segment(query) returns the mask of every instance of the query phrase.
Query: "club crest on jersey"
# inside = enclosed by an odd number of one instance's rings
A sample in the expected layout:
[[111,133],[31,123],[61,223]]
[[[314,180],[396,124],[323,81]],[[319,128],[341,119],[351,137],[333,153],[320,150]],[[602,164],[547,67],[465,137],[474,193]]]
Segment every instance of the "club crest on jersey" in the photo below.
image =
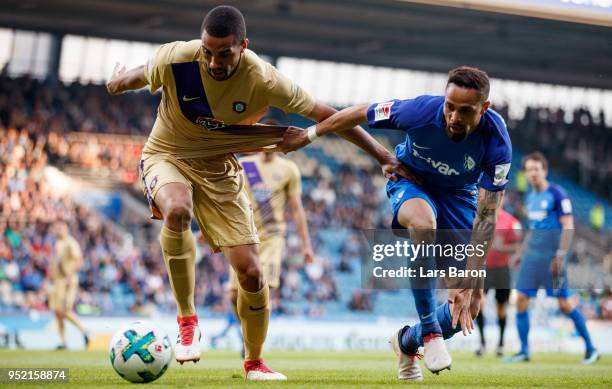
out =
[[221,121],[211,118],[199,116],[195,121],[195,124],[199,125],[207,129],[208,130],[215,130],[226,127],[225,126],[225,124]]
[[391,108],[394,102],[390,101],[391,102],[379,103],[374,109],[374,120],[375,122],[383,120],[389,119],[391,114]]
[[243,113],[246,109],[247,105],[245,102],[237,101],[233,103],[232,108],[234,112],[239,113]]
[[464,168],[469,171],[474,169],[474,168],[476,164],[472,157],[467,154],[465,154],[464,159]]

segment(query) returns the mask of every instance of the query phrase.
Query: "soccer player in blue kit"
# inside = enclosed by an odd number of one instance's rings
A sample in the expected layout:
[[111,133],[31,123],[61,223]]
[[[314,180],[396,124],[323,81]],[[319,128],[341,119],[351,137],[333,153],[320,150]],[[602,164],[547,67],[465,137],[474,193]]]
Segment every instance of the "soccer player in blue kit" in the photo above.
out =
[[[387,192],[393,212],[393,229],[408,229],[412,241],[435,242],[436,229],[475,231],[484,246],[484,256],[469,256],[465,267],[470,270],[482,269],[488,248],[491,242],[511,163],[511,145],[504,119],[489,107],[489,80],[487,74],[479,69],[464,66],[449,71],[445,96],[420,96],[414,99],[390,101],[346,108],[306,131],[292,128],[286,133],[280,149],[287,152],[304,146],[325,134],[345,130],[365,121],[372,128],[396,129],[405,131],[406,137],[404,142],[396,146],[396,157],[412,171],[410,176],[399,177],[388,174]],[[412,288],[420,323],[414,326],[405,326],[391,337],[390,343],[399,360],[398,379],[420,381],[423,377],[418,361],[418,347],[424,346],[425,366],[434,373],[450,368],[452,360],[443,341],[461,330],[465,335],[473,329],[473,320],[478,313],[482,291],[479,285],[470,287],[464,283],[449,290],[448,302],[436,308],[434,288]]]
[[548,297],[557,297],[560,310],[572,320],[578,333],[585,341],[586,351],[583,363],[588,364],[596,362],[600,355],[592,343],[585,319],[572,296],[572,292],[569,288],[565,265],[573,234],[574,225],[571,202],[562,187],[547,180],[548,162],[541,152],[535,152],[523,157],[523,169],[532,188],[525,199],[529,228],[516,285],[518,292],[516,322],[522,349],[513,356],[506,358],[504,362],[526,362],[530,360],[528,343],[529,323],[528,307],[530,298],[535,297],[539,288],[544,286]]

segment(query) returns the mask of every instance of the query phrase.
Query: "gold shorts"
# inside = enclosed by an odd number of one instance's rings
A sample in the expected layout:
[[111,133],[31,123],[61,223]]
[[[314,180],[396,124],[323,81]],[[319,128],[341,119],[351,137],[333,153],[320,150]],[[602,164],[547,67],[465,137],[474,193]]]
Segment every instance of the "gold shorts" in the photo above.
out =
[[[285,244],[285,240],[283,236],[273,236],[271,237],[262,239],[259,248],[259,255],[260,263],[263,275],[270,288],[278,288],[280,285],[280,279],[282,255]],[[230,266],[230,289],[238,289],[238,280],[235,271]]]
[[72,282],[69,287],[67,278],[54,279],[52,283],[52,288],[49,294],[49,310],[69,312],[73,309],[78,289],[78,280],[77,276],[73,276]]
[[140,181],[151,208],[153,218],[162,220],[162,215],[154,200],[158,190],[165,185],[171,183],[183,183],[189,188],[192,194],[193,209],[195,218],[204,236],[214,251],[220,251],[220,247],[228,247],[259,243],[252,208],[245,186],[242,168],[234,156],[230,154],[212,159],[180,159],[167,154],[143,154],[140,164]]

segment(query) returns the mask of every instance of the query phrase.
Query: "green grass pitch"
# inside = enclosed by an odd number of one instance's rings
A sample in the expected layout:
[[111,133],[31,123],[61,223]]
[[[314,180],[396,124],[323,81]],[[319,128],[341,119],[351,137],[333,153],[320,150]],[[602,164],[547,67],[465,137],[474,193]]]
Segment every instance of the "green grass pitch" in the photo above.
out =
[[[396,388],[420,384],[401,382],[396,379],[396,358],[389,352],[268,352],[266,359],[270,367],[286,374],[290,380],[286,382],[263,383],[245,382],[242,376],[241,361],[236,353],[224,351],[206,351],[200,363],[179,365],[174,361],[164,376],[155,382],[144,385],[152,387],[185,388],[232,388],[237,387],[278,388]],[[574,388],[593,387],[612,387],[612,357],[604,356],[598,363],[588,366],[581,365],[581,356],[562,354],[535,354],[531,362],[511,365],[504,364],[492,355],[479,359],[469,353],[454,352],[452,370],[442,372],[438,377],[426,371],[424,384],[430,387],[467,387],[479,389],[489,387],[570,387]],[[51,352],[1,350],[0,355],[0,367],[69,367],[70,384],[42,384],[38,383],[0,384],[1,389],[7,387],[23,388],[64,387],[103,389],[141,385],[128,383],[118,376],[111,367],[106,352],[65,351]]]

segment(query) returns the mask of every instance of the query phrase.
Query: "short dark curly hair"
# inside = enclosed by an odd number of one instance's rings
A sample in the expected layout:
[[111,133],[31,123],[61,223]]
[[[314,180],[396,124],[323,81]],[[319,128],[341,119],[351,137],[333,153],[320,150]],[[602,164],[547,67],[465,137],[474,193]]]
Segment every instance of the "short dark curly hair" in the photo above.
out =
[[237,42],[242,42],[246,37],[246,27],[244,18],[241,12],[235,7],[226,5],[222,5],[214,8],[207,13],[201,25],[201,35],[205,31],[211,36],[219,38],[223,38],[233,34]]
[[449,71],[448,76],[447,86],[451,83],[464,88],[475,89],[485,100],[488,99],[490,88],[489,78],[487,73],[477,68],[465,66],[460,66]]

